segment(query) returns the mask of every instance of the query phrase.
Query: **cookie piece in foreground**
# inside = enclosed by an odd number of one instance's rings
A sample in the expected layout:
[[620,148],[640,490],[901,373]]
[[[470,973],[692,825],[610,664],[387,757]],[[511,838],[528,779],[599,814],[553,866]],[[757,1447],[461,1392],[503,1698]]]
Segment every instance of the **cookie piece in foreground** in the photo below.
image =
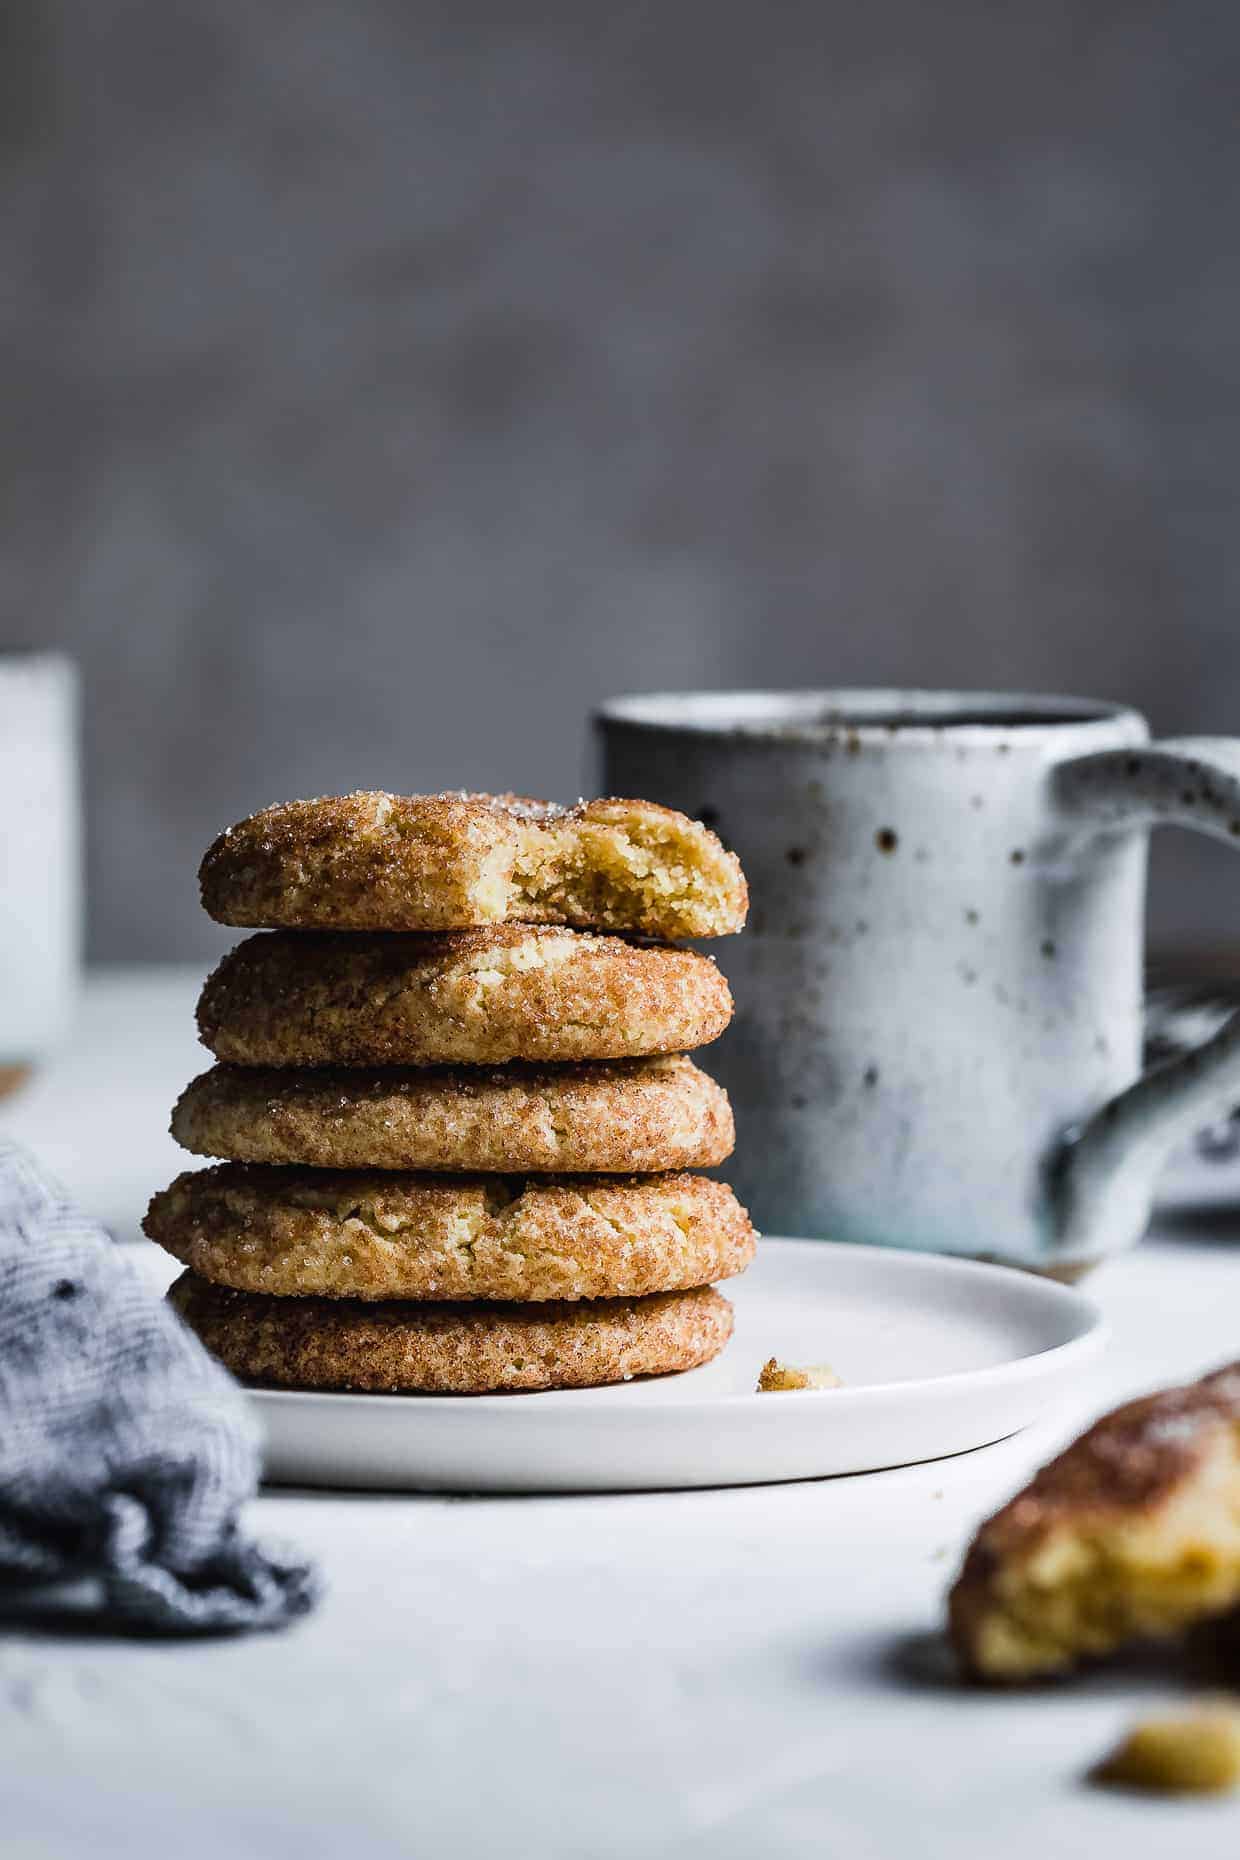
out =
[[225,1164],[183,1174],[153,1199],[144,1222],[145,1233],[202,1278],[244,1290],[275,1295],[381,1300],[578,1300],[698,1287],[745,1270],[756,1243],[749,1219],[728,1186],[700,1175],[534,1177],[424,1175]]
[[204,1044],[222,1061],[261,1066],[492,1064],[517,1059],[538,1062],[623,1058],[689,1050],[717,1038],[733,1015],[729,985],[711,959],[693,952],[564,929],[513,926],[423,936],[280,932],[261,934],[240,943],[208,978],[198,1005],[198,1024]]
[[589,1387],[691,1369],[712,1360],[729,1340],[733,1319],[729,1302],[710,1289],[580,1304],[435,1305],[401,1302],[373,1305],[268,1297],[214,1286],[186,1272],[173,1285],[168,1298],[210,1352],[241,1378],[292,1388],[459,1394]]
[[1107,1654],[1129,1641],[1172,1636],[1240,1604],[1240,1362],[1186,1387],[1166,1390],[1128,1404],[1103,1417],[979,1530],[949,1601],[951,1638],[965,1667],[976,1676],[999,1681],[1024,1680],[1064,1671],[1083,1659]]
[[702,823],[648,801],[602,799],[567,807],[513,796],[454,793],[409,797],[375,791],[274,805],[226,830],[210,847],[199,869],[203,906],[216,921],[241,927],[424,931],[524,922],[632,932],[674,940],[740,931],[747,911],[747,887],[738,861]]
[[714,1166],[733,1149],[734,1127],[726,1092],[684,1055],[539,1067],[516,1063],[496,1068],[272,1069],[219,1065],[192,1081],[174,1107],[170,1132],[190,1152],[239,1161],[333,1168],[375,1168],[465,1172],[650,1172]]

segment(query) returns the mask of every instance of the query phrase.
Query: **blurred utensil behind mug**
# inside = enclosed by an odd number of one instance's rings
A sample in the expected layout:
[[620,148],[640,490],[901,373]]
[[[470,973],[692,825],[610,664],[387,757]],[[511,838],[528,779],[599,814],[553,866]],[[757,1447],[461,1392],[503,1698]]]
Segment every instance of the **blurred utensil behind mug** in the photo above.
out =
[[0,1093],[13,1088],[31,1065],[56,1045],[67,1028],[76,997],[81,941],[80,809],[78,779],[78,685],[75,665],[64,655],[0,651]]
[[[1145,1053],[1147,1066],[1177,1059],[1217,1034],[1232,1014],[1240,1010],[1240,941],[1213,946],[1196,943],[1152,953],[1146,966]],[[1232,1106],[1196,1131],[1192,1147],[1198,1160],[1212,1164],[1236,1164],[1240,1159],[1240,1092]],[[1177,1179],[1160,1186],[1173,1195],[1184,1185]]]

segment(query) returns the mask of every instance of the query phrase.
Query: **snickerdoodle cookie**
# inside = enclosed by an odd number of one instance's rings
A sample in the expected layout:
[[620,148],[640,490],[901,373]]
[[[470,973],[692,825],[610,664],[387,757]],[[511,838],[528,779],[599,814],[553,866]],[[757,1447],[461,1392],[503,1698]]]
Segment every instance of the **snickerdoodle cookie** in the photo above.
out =
[[990,1680],[1015,1681],[1053,1674],[1133,1640],[1171,1636],[1240,1605],[1240,1369],[1240,1362],[1192,1384],[1133,1401],[1103,1417],[980,1529],[950,1597],[950,1627],[957,1650],[968,1671]]
[[726,981],[711,959],[689,951],[562,929],[509,926],[425,936],[280,932],[250,937],[228,954],[204,987],[197,1014],[202,1040],[219,1059],[254,1066],[493,1064],[515,1059],[537,1062],[619,1058],[689,1050],[717,1038],[732,1017],[732,1000]]
[[152,1200],[143,1226],[148,1235],[201,1277],[255,1293],[373,1300],[571,1300],[623,1296],[700,1286],[744,1270],[756,1243],[749,1219],[728,1186],[702,1176],[678,1172],[651,1176],[456,1176],[225,1164],[183,1174]]
[[516,1064],[496,1068],[342,1069],[282,1070],[220,1065],[191,1082],[172,1112],[171,1134],[193,1153],[238,1161],[323,1167],[461,1171],[649,1172],[718,1165],[733,1149],[734,1124],[725,1091],[683,1055],[545,1067]]
[[466,1305],[403,1303],[361,1305],[306,1298],[276,1298],[218,1287],[186,1272],[168,1293],[172,1304],[214,1355],[241,1378],[296,1388],[477,1394],[495,1391],[588,1387],[698,1367],[719,1353],[732,1331],[732,1308],[717,1292],[704,1289],[582,1304]]
[[519,797],[450,793],[413,797],[361,792],[274,805],[226,830],[209,849],[199,871],[204,907],[217,921],[243,927],[426,931],[517,922],[559,924],[676,939],[736,933],[746,920],[747,888],[738,862],[707,827],[671,810],[640,800],[600,799],[567,808]]

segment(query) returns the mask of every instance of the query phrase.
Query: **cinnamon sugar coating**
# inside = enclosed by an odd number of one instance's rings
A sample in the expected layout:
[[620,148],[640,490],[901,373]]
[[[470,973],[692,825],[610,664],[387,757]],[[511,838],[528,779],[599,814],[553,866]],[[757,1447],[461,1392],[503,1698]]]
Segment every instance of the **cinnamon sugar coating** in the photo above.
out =
[[706,1289],[581,1304],[486,1305],[360,1304],[266,1297],[212,1285],[186,1272],[171,1289],[169,1300],[212,1353],[241,1378],[293,1388],[457,1394],[588,1387],[695,1368],[718,1354],[732,1333],[732,1308],[716,1291]]
[[277,1295],[376,1300],[578,1300],[697,1287],[745,1270],[756,1240],[746,1213],[726,1185],[694,1173],[643,1176],[474,1176],[306,1169],[226,1164],[183,1174],[153,1199],[143,1225],[148,1236],[201,1277],[240,1289]]
[[732,1001],[726,980],[711,960],[694,952],[562,929],[504,926],[423,936],[274,932],[247,939],[226,956],[204,987],[197,1016],[203,1042],[221,1060],[252,1066],[385,1066],[598,1060],[677,1052],[703,1045],[720,1035],[732,1016]]
[[424,797],[360,791],[346,796],[292,801],[269,807],[228,829],[210,847],[199,869],[203,906],[216,921],[241,927],[429,931],[523,922],[629,932],[670,940],[731,934],[743,926],[749,897],[739,862],[702,823],[642,800],[601,799],[566,807],[509,795],[446,793]]
[[171,1134],[190,1152],[237,1161],[322,1167],[463,1171],[649,1172],[718,1165],[731,1151],[735,1132],[726,1092],[685,1056],[674,1056],[555,1066],[275,1069],[217,1065],[187,1086],[174,1109]]

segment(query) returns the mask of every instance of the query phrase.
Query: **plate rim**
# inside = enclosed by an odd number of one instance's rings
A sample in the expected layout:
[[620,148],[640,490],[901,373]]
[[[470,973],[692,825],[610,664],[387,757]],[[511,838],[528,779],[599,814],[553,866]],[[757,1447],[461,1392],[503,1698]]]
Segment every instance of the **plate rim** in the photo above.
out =
[[[1023,1293],[1074,1314],[1080,1327],[1061,1342],[976,1369],[823,1390],[810,1389],[779,1391],[786,1399],[773,1412],[788,1412],[788,1397],[796,1408],[818,1401],[829,1392],[832,1410],[846,1409],[897,1394],[902,1398],[956,1392],[965,1384],[979,1389],[1064,1367],[1075,1356],[1090,1357],[1101,1351],[1111,1338],[1111,1326],[1097,1303],[1076,1289],[1013,1266],[910,1249],[814,1239],[807,1236],[762,1236],[758,1248],[809,1248],[838,1256],[882,1258],[884,1271],[933,1268],[958,1277],[1021,1283]],[[665,1418],[669,1405],[685,1417],[748,1406],[760,1398],[757,1390],[682,1397],[666,1404],[651,1402],[619,1409],[597,1399],[607,1388],[492,1391],[475,1395],[421,1391],[366,1391],[327,1389],[292,1389],[242,1383],[248,1398],[263,1406],[303,1405],[312,1400],[397,1411],[423,1404],[442,1414],[511,1411],[516,1397],[518,1410],[533,1398],[544,1413],[548,1405],[537,1397],[554,1397],[556,1413],[588,1412],[594,1416],[621,1414],[630,1425],[640,1417]],[[680,1376],[639,1378],[638,1381],[684,1387]]]

